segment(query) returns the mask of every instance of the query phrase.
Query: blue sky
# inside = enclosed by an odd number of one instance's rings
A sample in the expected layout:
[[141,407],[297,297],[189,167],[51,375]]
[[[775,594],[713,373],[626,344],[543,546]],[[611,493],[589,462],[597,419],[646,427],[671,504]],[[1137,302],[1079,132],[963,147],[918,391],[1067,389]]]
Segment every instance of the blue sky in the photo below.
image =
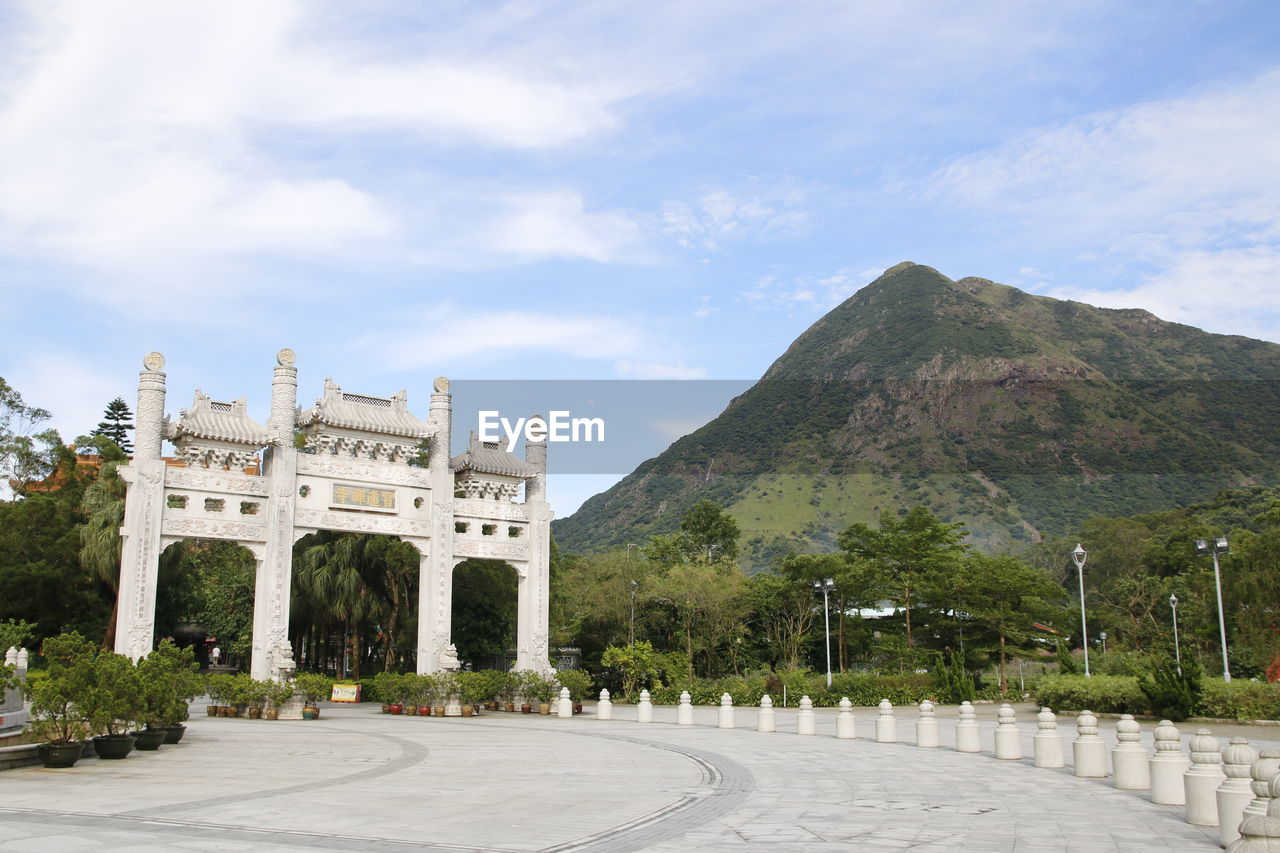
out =
[[[297,350],[304,403],[319,395],[325,375],[366,394],[406,389],[421,412],[433,379],[752,379],[811,322],[902,259],[1109,307],[1139,307],[1214,331],[1280,340],[1280,13],[1274,2],[742,2],[550,3],[32,2],[0,6],[0,295],[5,331],[0,372],[69,437],[93,427],[111,397],[132,399],[141,356],[154,348],[168,357],[171,412],[188,403],[196,386],[221,399],[248,394],[252,411],[263,412],[276,349]],[[552,485],[561,514],[611,478]]]

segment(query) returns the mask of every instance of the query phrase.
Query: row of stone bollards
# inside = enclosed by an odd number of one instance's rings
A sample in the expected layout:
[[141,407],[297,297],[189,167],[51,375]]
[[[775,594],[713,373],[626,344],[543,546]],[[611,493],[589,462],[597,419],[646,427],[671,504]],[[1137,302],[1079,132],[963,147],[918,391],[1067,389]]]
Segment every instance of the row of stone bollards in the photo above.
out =
[[[1207,729],[1199,729],[1190,741],[1190,756],[1182,750],[1181,733],[1169,720],[1161,721],[1154,733],[1155,749],[1150,755],[1142,745],[1140,726],[1132,715],[1124,714],[1115,725],[1116,744],[1111,750],[1111,775],[1115,788],[1149,792],[1152,803],[1185,806],[1187,823],[1219,827],[1221,843],[1233,853],[1275,853],[1280,850],[1280,750],[1267,748],[1257,753],[1243,737],[1233,737],[1223,749]],[[1073,772],[1076,777],[1107,778],[1107,747],[1099,732],[1098,717],[1086,709],[1076,717],[1076,735],[1072,742]],[[1065,746],[1053,711],[1044,707],[1037,715],[1033,744],[1034,766],[1049,769],[1065,767]],[[998,707],[994,746],[996,760],[1022,760],[1022,740],[1014,709],[1008,703]],[[955,730],[955,749],[961,752],[980,753],[981,746],[975,710],[971,702],[962,702]],[[937,748],[941,745],[934,705],[927,700],[919,703],[915,745],[922,748]],[[877,743],[895,743],[898,739],[893,705],[887,700],[880,701],[873,736]],[[842,698],[836,718],[836,739],[853,739],[857,732],[850,699]],[[806,695],[800,701],[796,717],[797,735],[815,735],[817,726],[812,701]],[[758,732],[776,732],[776,717],[771,696],[764,695],[756,717]],[[730,694],[723,693],[718,710],[717,728],[735,729],[735,709]],[[693,726],[693,711],[690,693],[683,691],[676,710],[676,725]],[[637,707],[637,722],[653,723],[653,707],[649,691],[642,690]],[[601,691],[597,709],[597,719],[612,720],[613,708],[608,689]],[[567,689],[561,691],[559,717],[573,716]]]

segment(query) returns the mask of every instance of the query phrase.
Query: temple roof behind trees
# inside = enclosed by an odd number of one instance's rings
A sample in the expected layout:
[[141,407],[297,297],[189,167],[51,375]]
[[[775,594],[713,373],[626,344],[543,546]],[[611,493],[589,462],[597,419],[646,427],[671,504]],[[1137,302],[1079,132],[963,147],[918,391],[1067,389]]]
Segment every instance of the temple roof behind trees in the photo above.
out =
[[528,479],[542,473],[538,467],[520,458],[506,449],[507,443],[505,439],[495,442],[481,442],[476,433],[472,430],[467,450],[451,459],[450,466],[455,473],[467,471],[476,473],[506,476]]
[[380,434],[396,435],[420,439],[429,438],[435,431],[433,425],[414,416],[408,411],[407,394],[404,389],[388,399],[344,392],[332,379],[326,379],[324,394],[311,409],[298,412],[297,427],[304,428],[314,425]]
[[214,401],[197,389],[191,409],[182,409],[176,422],[169,425],[165,436],[179,445],[184,438],[212,440],[259,447],[270,443],[270,432],[251,418],[247,412],[246,397],[228,402]]

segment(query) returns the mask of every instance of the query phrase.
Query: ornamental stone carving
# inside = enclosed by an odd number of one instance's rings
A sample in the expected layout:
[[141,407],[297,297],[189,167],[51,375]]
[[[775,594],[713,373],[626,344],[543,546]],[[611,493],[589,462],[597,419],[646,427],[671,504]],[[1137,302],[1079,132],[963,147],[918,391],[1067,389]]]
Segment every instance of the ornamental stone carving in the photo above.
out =
[[489,542],[465,539],[455,537],[454,544],[454,555],[487,559],[501,559],[529,560],[529,549],[527,545],[496,542]]
[[166,468],[164,479],[166,487],[192,489],[208,491],[225,492],[264,497],[268,495],[267,481],[264,477],[252,475],[243,475],[233,472],[210,470],[198,468]]
[[182,518],[165,518],[161,529],[162,535],[186,538],[207,538],[237,540],[264,541],[266,536],[265,525],[259,523]]
[[[317,454],[298,454],[298,474],[337,477],[359,481],[411,486],[419,488],[429,488],[429,476],[426,469],[369,460]],[[414,447],[415,456],[418,450]]]
[[294,525],[303,527],[336,531],[372,533],[392,535],[428,536],[430,528],[428,523],[419,520],[376,516],[353,512],[323,511],[300,509],[295,512]]
[[454,514],[459,517],[470,516],[479,519],[507,521],[529,521],[529,511],[525,505],[506,502],[501,502],[455,498],[454,503]]

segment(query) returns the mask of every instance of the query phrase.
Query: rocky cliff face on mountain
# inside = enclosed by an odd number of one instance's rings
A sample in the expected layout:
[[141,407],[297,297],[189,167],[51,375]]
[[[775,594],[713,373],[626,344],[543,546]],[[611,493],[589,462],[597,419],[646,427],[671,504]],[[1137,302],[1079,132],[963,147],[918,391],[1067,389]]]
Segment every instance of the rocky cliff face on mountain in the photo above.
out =
[[924,504],[946,520],[965,522],[979,546],[1001,548],[1035,540],[1043,533],[1063,533],[1090,516],[1131,514],[1206,498],[1220,488],[1280,483],[1280,345],[1168,323],[1143,310],[1113,310],[1033,295],[977,277],[952,281],[926,265],[897,264],[821,319],[800,336],[752,388],[731,402],[719,417],[682,439],[553,527],[561,548],[572,551],[594,550],[675,529],[686,506],[706,497],[726,506],[740,523],[745,563],[757,568],[790,551],[831,549],[835,534],[853,521],[874,522],[880,511]]

